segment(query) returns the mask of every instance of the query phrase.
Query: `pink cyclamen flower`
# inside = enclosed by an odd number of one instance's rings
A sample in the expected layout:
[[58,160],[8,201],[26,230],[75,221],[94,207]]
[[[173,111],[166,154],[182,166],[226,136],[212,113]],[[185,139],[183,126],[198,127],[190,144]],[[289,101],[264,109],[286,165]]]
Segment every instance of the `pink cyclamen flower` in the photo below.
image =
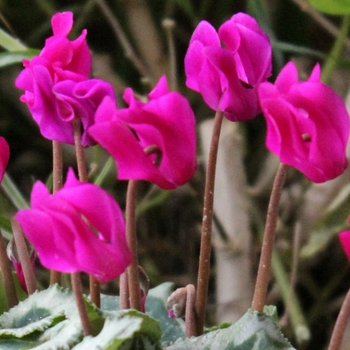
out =
[[52,18],[53,36],[47,39],[44,47],[39,55],[30,60],[23,60],[25,69],[20,73],[15,83],[16,87],[26,91],[21,97],[21,101],[26,103],[43,136],[49,139],[67,143],[74,144],[72,119],[76,117],[81,119],[83,127],[82,144],[86,146],[93,145],[93,141],[84,131],[93,123],[94,113],[103,96],[108,95],[115,99],[113,89],[108,83],[95,79],[87,82],[91,69],[91,54],[86,42],[86,30],[76,39],[71,42],[67,37],[73,26],[73,14],[70,12],[56,13]]
[[45,185],[39,181],[35,183],[31,196],[31,208],[20,210],[16,216],[26,236],[35,248],[42,264],[47,268],[66,273],[85,272],[94,276],[101,282],[106,282],[118,276],[124,271],[131,261],[131,255],[126,242],[124,219],[120,208],[111,196],[98,186],[88,183],[82,183],[77,180],[72,169],[70,169],[65,184],[62,189],[51,195]]
[[281,71],[275,83],[262,83],[259,87],[259,96],[261,105],[267,124],[267,130],[266,145],[269,150],[277,155],[282,163],[293,166],[304,174],[311,181],[318,183],[332,179],[343,173],[347,166],[346,149],[349,137],[349,117],[344,104],[340,97],[329,87],[320,81],[320,65],[316,65],[307,81],[299,82],[297,70],[293,62],[289,62]]
[[[195,120],[193,112],[187,100],[177,92],[169,92],[165,77],[162,77],[156,87],[149,95],[150,102],[144,103],[135,99],[132,89],[128,88],[124,94],[124,98],[130,107],[117,110],[114,101],[109,98],[105,99],[98,109],[95,116],[95,124],[88,130],[92,137],[113,156],[117,163],[119,179],[130,179],[150,181],[165,189],[172,189],[185,183],[193,176],[196,168],[196,147]],[[154,145],[157,151],[147,155]]]
[[260,111],[256,89],[260,82],[264,82],[271,75],[272,63],[272,49],[267,35],[259,26],[255,19],[244,13],[237,13],[229,20],[222,24],[217,33],[213,27],[206,21],[201,21],[196,28],[191,38],[185,60],[186,83],[188,87],[200,93],[208,106],[214,110],[220,109],[230,121],[244,121],[254,118]]

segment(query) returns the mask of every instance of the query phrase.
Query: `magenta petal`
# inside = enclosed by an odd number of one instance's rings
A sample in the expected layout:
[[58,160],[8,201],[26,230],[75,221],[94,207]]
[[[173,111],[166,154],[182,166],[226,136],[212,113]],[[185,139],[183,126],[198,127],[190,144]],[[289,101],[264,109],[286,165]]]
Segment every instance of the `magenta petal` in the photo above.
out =
[[220,46],[220,41],[219,37],[214,28],[209,22],[205,21],[201,21],[197,26],[191,37],[190,44],[197,40],[202,43],[203,46]]
[[53,34],[56,36],[67,36],[71,30],[73,25],[73,13],[71,12],[61,12],[63,13],[58,13],[53,16],[51,20],[52,30],[53,28]]
[[165,75],[163,75],[156,86],[148,95],[150,99],[156,99],[161,97],[169,92],[167,81]]
[[321,79],[321,68],[319,63],[317,63],[314,67],[312,71],[308,80],[308,82],[319,82]]
[[[206,51],[208,58],[212,64],[222,75],[221,80],[221,84],[224,92],[220,103],[220,108],[228,119],[232,121],[245,121],[254,118],[259,113],[260,109],[256,93],[254,88],[247,88],[243,85],[238,77],[235,69],[231,69],[235,66],[234,56],[229,52],[219,48],[207,48]],[[202,95],[205,101],[209,90],[206,91],[202,91]]]
[[294,84],[298,83],[298,74],[297,69],[294,63],[291,61],[286,64],[282,69],[279,74],[275,82],[275,84],[279,91],[284,94],[288,94],[288,93],[290,89]]
[[348,230],[339,233],[339,238],[343,248],[349,260],[350,260],[350,231]]
[[[57,195],[58,198],[62,198],[68,202],[78,211],[88,218],[90,223],[95,227],[105,240],[114,244],[121,240],[125,240],[125,236],[123,231],[124,225],[124,219],[121,210],[112,197],[112,196],[100,188],[88,183],[80,183],[75,177],[73,170],[71,168],[68,173],[65,185]],[[95,202],[94,207],[90,204]],[[102,217],[101,213],[105,213]],[[113,231],[114,235],[110,235]]]
[[238,49],[240,45],[241,41],[241,39],[237,26],[237,25],[232,19],[223,23],[218,30],[219,36],[221,40],[225,46],[230,52],[235,53]]
[[9,146],[5,138],[1,137],[0,138],[0,182],[1,182],[5,173],[6,168],[9,160],[10,152]]
[[96,141],[110,153],[117,162],[118,178],[126,180],[128,179],[145,180],[152,182],[165,189],[170,189],[176,187],[163,176],[160,171],[153,163],[151,158],[145,154],[143,149],[130,129],[120,121],[114,119],[111,123],[105,123],[95,124],[89,129],[89,133],[93,136]]

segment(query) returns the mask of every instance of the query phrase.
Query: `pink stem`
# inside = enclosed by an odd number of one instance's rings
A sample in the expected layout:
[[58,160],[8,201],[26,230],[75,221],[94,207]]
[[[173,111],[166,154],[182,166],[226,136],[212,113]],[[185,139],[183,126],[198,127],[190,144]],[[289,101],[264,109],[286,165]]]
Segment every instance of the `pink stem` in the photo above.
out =
[[278,208],[286,175],[287,166],[280,162],[280,164],[276,174],[269,203],[265,228],[261,253],[257,276],[252,304],[252,309],[262,313],[266,300],[267,292],[270,275],[272,254],[278,214]]
[[350,316],[350,288],[346,295],[340,311],[335,325],[332,334],[328,350],[336,350],[340,349],[343,337],[346,327],[348,321]]
[[29,295],[34,293],[37,289],[35,276],[30,259],[27,247],[26,241],[21,228],[16,218],[14,216],[11,220],[12,229],[15,242],[20,262],[22,266],[23,272],[24,277],[27,289]]
[[[88,177],[87,168],[84,155],[84,152],[81,141],[81,123],[80,119],[76,118],[73,120],[74,132],[74,136],[76,155],[79,178],[80,182],[88,182]],[[98,307],[100,307],[100,286],[98,280],[94,277],[90,275],[89,280],[90,297],[92,302]]]
[[198,276],[197,283],[196,305],[197,325],[197,333],[202,334],[204,326],[209,279],[210,269],[211,243],[212,224],[213,216],[213,208],[214,192],[215,178],[217,154],[222,122],[224,116],[222,111],[217,110],[214,121],[214,123],[207,167],[204,197],[203,217],[201,239]]
[[[62,186],[63,176],[63,169],[62,146],[60,142],[56,141],[52,141],[53,159],[53,193],[57,192]],[[61,284],[61,273],[57,271],[51,270],[50,271],[50,284]]]

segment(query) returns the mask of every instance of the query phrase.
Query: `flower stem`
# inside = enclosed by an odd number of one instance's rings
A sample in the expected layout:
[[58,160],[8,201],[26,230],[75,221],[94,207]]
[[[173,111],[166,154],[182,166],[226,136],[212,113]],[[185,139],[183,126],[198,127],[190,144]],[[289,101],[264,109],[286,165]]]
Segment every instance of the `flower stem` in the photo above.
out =
[[35,276],[30,259],[29,253],[28,253],[26,241],[19,223],[14,216],[11,220],[12,229],[15,242],[18,253],[19,259],[22,266],[23,272],[24,277],[27,289],[29,295],[34,293],[37,289]]
[[88,176],[86,162],[85,160],[83,147],[81,141],[82,134],[81,131],[81,121],[77,118],[73,119],[74,135],[75,148],[77,164],[79,179],[82,182],[87,182],[88,180]]
[[12,275],[12,272],[9,259],[6,252],[6,248],[4,240],[1,231],[0,232],[0,268],[4,286],[5,288],[5,292],[8,305],[9,309],[10,308],[18,304],[18,300],[14,283]]
[[72,286],[75,297],[78,310],[83,329],[84,334],[85,336],[90,335],[92,334],[92,330],[91,326],[85,306],[83,296],[83,292],[80,277],[80,273],[73,273],[71,274]]
[[[80,119],[76,118],[73,120],[74,134],[74,138],[76,154],[77,163],[79,179],[82,182],[88,182],[88,177],[87,168],[85,160],[83,147],[81,141],[81,123]],[[90,297],[92,302],[98,307],[100,307],[100,286],[98,280],[90,274],[89,279],[90,283],[89,287],[90,289]]]
[[[128,282],[128,286],[130,302],[130,307],[137,310],[141,310],[140,288],[139,279],[138,263],[137,248],[136,225],[135,206],[138,181],[136,180],[129,180],[127,191],[126,200],[126,233],[128,245],[133,255],[132,261],[127,270]],[[121,291],[122,294],[126,291]]]
[[[57,141],[53,141],[52,143],[53,163],[53,193],[57,192],[62,186],[63,174],[63,164],[62,151],[62,147],[61,143]],[[60,284],[61,282],[61,273],[57,271],[53,270],[50,270],[50,284],[56,284],[54,283]]]
[[278,210],[279,203],[286,175],[287,166],[280,162],[274,181],[269,204],[268,209],[264,235],[260,259],[254,293],[252,304],[252,309],[259,312],[262,312],[265,304],[268,286],[270,275],[273,246],[277,222]]
[[346,295],[340,311],[333,331],[332,334],[328,350],[337,350],[340,348],[342,341],[345,329],[350,316],[350,288]]
[[120,299],[119,306],[120,310],[127,309],[131,308],[130,307],[128,281],[128,272],[126,269],[123,274],[120,275],[119,282],[119,295]]
[[185,317],[186,333],[186,337],[190,337],[198,335],[197,334],[197,322],[195,308],[196,293],[194,285],[190,284],[186,286],[187,292]]
[[208,159],[204,195],[204,201],[202,225],[201,239],[197,285],[196,301],[197,329],[197,335],[202,334],[204,325],[209,280],[210,266],[211,244],[212,221],[213,217],[213,208],[214,192],[215,176],[218,147],[223,116],[223,111],[217,110],[215,117]]

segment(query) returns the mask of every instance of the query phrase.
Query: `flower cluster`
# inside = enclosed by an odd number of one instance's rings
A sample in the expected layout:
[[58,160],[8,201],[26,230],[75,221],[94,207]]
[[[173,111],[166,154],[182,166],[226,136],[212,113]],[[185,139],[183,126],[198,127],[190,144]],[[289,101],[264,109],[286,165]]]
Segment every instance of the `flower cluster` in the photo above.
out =
[[[25,91],[20,100],[26,103],[43,136],[49,139],[70,144],[75,144],[73,120],[77,118],[82,122],[82,146],[88,146],[98,143],[108,150],[117,162],[119,179],[130,179],[150,181],[165,189],[173,189],[184,184],[191,179],[196,169],[196,148],[195,117],[187,100],[179,92],[169,92],[165,77],[161,78],[158,84],[150,94],[148,103],[135,100],[132,89],[126,89],[124,97],[129,107],[118,110],[113,88],[110,84],[98,79],[90,79],[91,57],[86,41],[86,29],[77,39],[70,41],[67,37],[73,26],[73,16],[71,12],[57,13],[52,18],[53,36],[47,39],[39,55],[30,60],[23,61],[25,67],[16,80],[16,86]],[[131,256],[126,243],[124,222],[118,205],[101,189],[96,186],[78,181],[71,170],[63,188],[51,196],[43,183],[37,182],[34,186],[31,197],[31,208],[18,212],[17,218],[29,240],[34,246],[43,265],[50,269],[65,272],[76,272],[83,271],[105,282],[121,274],[130,262]]]
[[342,100],[332,89],[320,81],[320,66],[316,65],[309,79],[303,82],[298,81],[298,74],[294,63],[290,62],[283,68],[274,84],[266,81],[271,73],[271,46],[267,36],[254,19],[244,13],[238,13],[220,27],[218,32],[206,21],[200,22],[192,35],[185,59],[186,85],[201,94],[205,102],[214,110],[220,109],[230,121],[242,121],[252,119],[262,110],[267,124],[266,147],[277,155],[284,164],[293,166],[304,174],[307,178],[316,183],[328,181],[342,174],[348,165],[345,150],[348,142],[350,125],[348,113]]
[[[86,41],[86,30],[76,39],[71,41],[67,37],[73,26],[73,16],[70,11],[54,15],[52,19],[53,36],[47,39],[39,55],[23,62],[25,67],[16,80],[16,86],[25,91],[20,100],[27,105],[43,136],[52,140],[74,144],[73,119],[80,118],[82,126],[82,146],[88,146],[98,143],[112,155],[117,164],[119,179],[147,180],[165,189],[174,189],[190,180],[196,169],[196,148],[195,117],[188,101],[179,92],[169,92],[165,76],[161,78],[155,88],[148,94],[148,102],[137,101],[131,88],[125,90],[124,99],[128,106],[124,108],[117,108],[113,87],[100,79],[90,79],[91,57]],[[272,70],[272,49],[267,35],[253,18],[246,14],[238,13],[221,25],[217,32],[207,21],[200,22],[192,36],[185,59],[186,85],[200,94],[211,109],[221,110],[230,121],[244,121],[252,119],[262,111],[266,119],[267,127],[266,147],[279,157],[282,163],[293,166],[314,182],[323,182],[339,176],[347,166],[345,151],[349,135],[349,118],[341,98],[320,80],[320,68],[317,64],[306,82],[299,82],[295,65],[290,62],[283,69],[274,84],[267,82]],[[94,185],[78,181],[70,169],[64,187],[52,195],[42,182],[35,183],[31,198],[31,208],[18,212],[17,217],[27,236],[37,250],[41,262],[48,268],[65,272],[85,271],[104,282],[119,275],[130,262],[131,256],[126,243],[124,222],[120,208],[106,192]],[[5,155],[0,161],[1,176],[8,160],[8,149],[0,138],[0,147]]]

